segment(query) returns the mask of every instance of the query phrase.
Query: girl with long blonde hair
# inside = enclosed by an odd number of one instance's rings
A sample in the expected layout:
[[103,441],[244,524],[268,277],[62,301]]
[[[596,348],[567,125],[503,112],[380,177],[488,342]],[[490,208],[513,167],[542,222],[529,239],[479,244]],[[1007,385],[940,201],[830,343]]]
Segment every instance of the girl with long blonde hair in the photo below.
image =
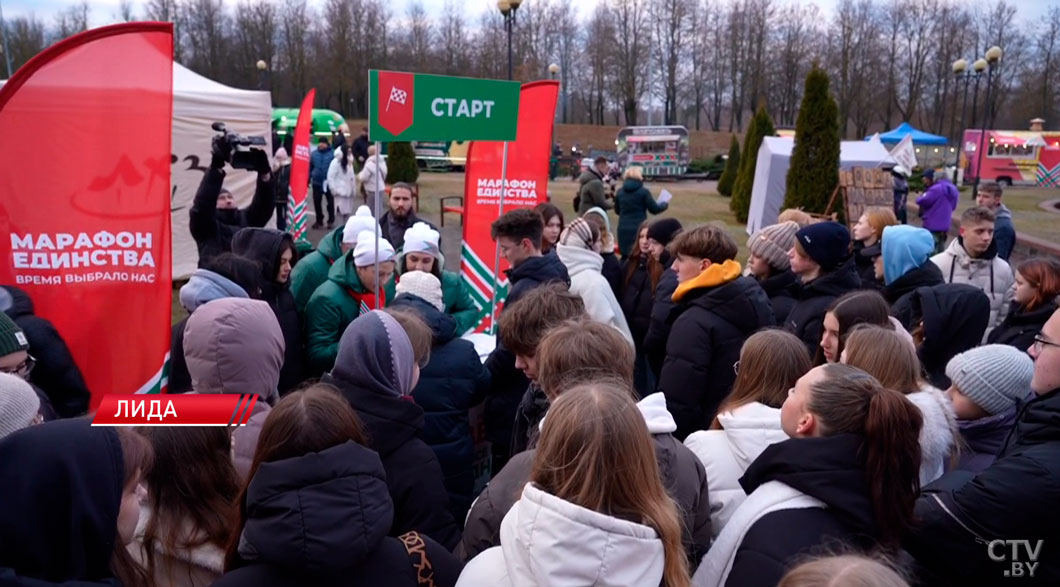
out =
[[563,393],[550,408],[535,455],[530,482],[524,488],[521,499],[505,517],[500,530],[501,545],[485,551],[466,565],[457,586],[508,585],[592,584],[690,586],[689,568],[681,542],[681,523],[676,507],[662,484],[648,429],[629,392],[614,384],[600,383],[580,386]]

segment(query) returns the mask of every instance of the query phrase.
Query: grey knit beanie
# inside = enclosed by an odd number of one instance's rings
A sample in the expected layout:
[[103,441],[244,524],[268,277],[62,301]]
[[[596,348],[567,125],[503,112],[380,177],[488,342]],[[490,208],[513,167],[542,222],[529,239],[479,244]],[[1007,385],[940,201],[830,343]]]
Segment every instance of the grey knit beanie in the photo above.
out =
[[0,439],[29,426],[38,414],[40,406],[40,400],[29,383],[16,376],[0,372]]
[[766,260],[770,267],[779,270],[785,270],[791,267],[788,255],[789,250],[793,247],[796,233],[799,229],[799,225],[791,220],[762,228],[748,239],[748,246],[751,253]]
[[993,344],[974,348],[954,356],[947,365],[945,372],[959,391],[980,407],[992,415],[1001,413],[1015,406],[1030,394],[1030,385],[1034,369],[1033,361],[1026,353],[1008,345]]

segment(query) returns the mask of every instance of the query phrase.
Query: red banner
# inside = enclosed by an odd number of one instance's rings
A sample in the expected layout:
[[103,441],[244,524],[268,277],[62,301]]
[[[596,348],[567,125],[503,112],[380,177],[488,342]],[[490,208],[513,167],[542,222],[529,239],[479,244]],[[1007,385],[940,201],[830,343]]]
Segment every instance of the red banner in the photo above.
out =
[[309,179],[309,165],[311,149],[310,142],[313,104],[315,99],[315,88],[309,91],[304,98],[300,109],[293,137],[293,158],[290,173],[290,193],[288,201],[288,214],[290,221],[288,225],[288,232],[292,234],[296,241],[308,241],[306,225],[306,196]]
[[[479,309],[479,319],[474,330],[480,332],[492,330],[490,312],[495,290],[494,269],[496,246],[490,235],[489,225],[498,218],[502,184],[503,142],[489,142],[475,141],[469,146],[466,164],[461,275]],[[558,81],[538,81],[522,85],[517,140],[508,144],[507,186],[503,207],[504,211],[522,207],[532,207],[547,200],[549,162],[551,151],[552,124],[544,121],[553,121],[559,86]],[[509,266],[502,258],[499,268],[501,280],[496,289],[499,305],[507,295],[508,283],[503,271]]]
[[258,399],[257,394],[178,394],[155,398],[106,393],[92,421],[92,426],[245,426]]
[[[91,30],[58,42],[26,63],[0,91],[0,158],[6,171],[0,175],[0,283],[23,287],[33,300],[37,314],[52,321],[72,351],[98,406],[103,393],[157,393],[165,386],[171,319],[170,149],[172,117],[172,25],[168,23],[129,23]],[[56,156],[61,151],[74,157]]]
[[414,94],[415,76],[410,73],[387,71],[379,71],[378,94],[375,98],[380,106],[379,115],[379,124],[393,135],[399,135],[411,126],[414,120]]

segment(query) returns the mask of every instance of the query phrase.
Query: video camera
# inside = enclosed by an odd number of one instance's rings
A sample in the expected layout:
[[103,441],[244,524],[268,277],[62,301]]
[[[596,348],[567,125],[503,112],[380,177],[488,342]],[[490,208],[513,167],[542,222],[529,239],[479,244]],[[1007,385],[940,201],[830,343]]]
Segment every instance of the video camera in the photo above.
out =
[[212,129],[223,135],[214,139],[215,145],[221,147],[224,160],[236,169],[257,170],[269,170],[268,156],[266,151],[267,143],[265,137],[242,135],[228,130],[224,122],[217,121],[210,125]]

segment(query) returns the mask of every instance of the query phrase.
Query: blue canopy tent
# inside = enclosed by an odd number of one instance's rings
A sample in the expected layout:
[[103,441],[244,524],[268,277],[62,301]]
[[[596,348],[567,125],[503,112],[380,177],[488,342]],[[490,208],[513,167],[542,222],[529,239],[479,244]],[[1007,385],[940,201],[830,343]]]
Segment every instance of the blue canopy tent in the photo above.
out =
[[[910,135],[914,144],[931,145],[946,145],[949,140],[945,137],[924,132],[914,128],[907,122],[904,122],[894,129],[885,133],[879,133],[879,139],[885,143],[897,143],[904,139],[906,136]],[[870,140],[871,136],[865,138],[865,140]]]

